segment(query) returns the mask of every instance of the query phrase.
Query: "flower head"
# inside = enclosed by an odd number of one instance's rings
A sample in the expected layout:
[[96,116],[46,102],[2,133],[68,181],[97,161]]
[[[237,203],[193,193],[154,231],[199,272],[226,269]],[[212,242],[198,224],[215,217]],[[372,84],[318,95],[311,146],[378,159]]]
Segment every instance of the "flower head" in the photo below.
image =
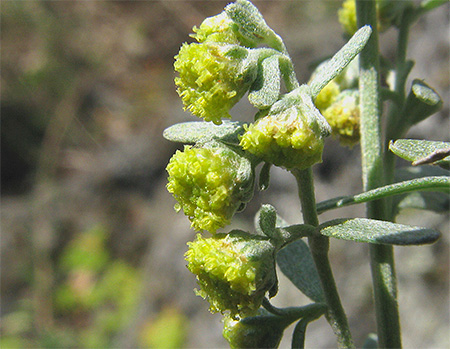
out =
[[338,11],[338,18],[345,33],[349,35],[353,35],[358,29],[356,19],[356,0],[345,0],[342,5],[342,6]]
[[360,119],[359,98],[359,94],[357,90],[346,90],[339,95],[336,99],[323,113],[324,117],[326,118],[332,129],[332,134],[339,137],[340,142],[344,145],[352,146],[360,140]]
[[197,147],[185,146],[184,151],[177,151],[170,160],[167,169],[169,175],[167,188],[177,201],[176,210],[183,210],[186,216],[190,219],[192,227],[197,230],[204,230],[215,233],[217,229],[229,224],[232,217],[241,204],[249,200],[252,192],[253,172],[249,161],[225,146],[216,146],[199,148]]
[[188,243],[189,249],[185,256],[188,263],[187,268],[197,276],[199,287],[197,294],[210,301],[210,312],[229,312],[230,317],[254,315],[260,306],[265,295],[276,283],[274,253],[275,249],[268,239],[240,231],[234,231],[227,234],[217,234],[210,238],[204,238],[198,233],[195,241]]
[[247,92],[256,76],[256,65],[252,66],[244,65],[243,62],[248,54],[247,48],[231,45],[226,46],[205,42],[199,43],[183,44],[173,66],[180,76],[175,78],[175,82],[178,87],[177,91],[181,98],[186,109],[190,110],[193,114],[208,121],[212,121],[216,124],[221,124],[223,118],[230,118],[229,111],[243,96]]
[[246,131],[241,139],[240,144],[244,149],[270,163],[290,169],[294,168],[303,169],[311,166],[316,163],[321,161],[323,146],[323,139],[316,127],[317,125],[311,124],[303,114],[300,106],[294,105],[278,113],[270,113],[266,116],[259,119],[253,124],[245,127]]

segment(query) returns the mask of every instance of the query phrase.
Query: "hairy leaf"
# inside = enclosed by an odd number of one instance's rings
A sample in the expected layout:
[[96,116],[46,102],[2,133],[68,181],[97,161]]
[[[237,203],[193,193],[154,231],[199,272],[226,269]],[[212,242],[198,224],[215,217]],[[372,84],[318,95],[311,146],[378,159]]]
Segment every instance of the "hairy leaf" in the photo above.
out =
[[193,122],[187,122],[175,124],[164,130],[163,137],[170,141],[193,144],[199,142],[204,142],[213,139],[219,139],[233,143],[239,143],[238,136],[244,132],[243,125],[242,123],[233,121],[224,121],[220,126],[209,122]]
[[353,219],[339,219],[327,222],[319,226],[319,230],[322,235],[335,238],[357,242],[361,242],[377,244],[400,245],[417,245],[433,243],[442,235],[437,231],[432,229],[406,225],[379,220],[360,218]]
[[389,149],[398,156],[408,161],[413,161],[413,166],[425,164],[436,164],[446,169],[450,169],[450,143],[446,142],[422,140],[406,139],[400,139],[389,144]]

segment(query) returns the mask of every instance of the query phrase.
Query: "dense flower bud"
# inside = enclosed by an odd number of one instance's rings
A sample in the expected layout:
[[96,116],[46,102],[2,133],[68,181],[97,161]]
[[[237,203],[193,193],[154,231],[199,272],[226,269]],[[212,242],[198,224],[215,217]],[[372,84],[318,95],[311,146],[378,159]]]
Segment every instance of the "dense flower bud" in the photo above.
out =
[[270,113],[266,116],[259,119],[253,124],[245,127],[246,131],[241,139],[240,144],[244,149],[261,158],[266,162],[289,169],[295,168],[302,169],[309,167],[316,163],[321,161],[323,146],[323,139],[316,125],[307,121],[298,105],[294,105],[277,113]]
[[188,243],[189,249],[185,256],[188,263],[187,267],[197,278],[200,289],[196,293],[209,301],[211,312],[229,312],[230,316],[234,318],[238,315],[242,317],[254,315],[260,306],[265,295],[276,284],[275,263],[275,248],[267,238],[240,231],[233,231],[228,234],[217,234],[210,238],[203,238],[199,233],[195,241]]
[[197,230],[204,230],[215,233],[217,229],[229,224],[231,218],[242,203],[247,202],[252,195],[253,183],[253,172],[250,162],[227,147],[215,145],[201,148],[185,146],[184,151],[177,151],[170,160],[167,169],[169,175],[167,187],[169,192],[173,194],[178,203],[175,207],[176,211],[182,209],[191,222],[191,226]]
[[242,47],[231,45],[218,45],[210,42],[183,44],[173,66],[180,76],[175,78],[175,82],[178,87],[177,91],[181,98],[185,107],[195,115],[218,124],[222,124],[222,118],[230,118],[229,111],[243,96],[247,91],[256,77],[257,64],[249,64],[245,59],[248,55],[248,50]]
[[332,134],[338,137],[340,142],[344,145],[352,146],[360,140],[360,119],[359,98],[359,94],[357,90],[346,90],[339,95],[336,99],[323,113],[324,117],[326,118],[332,129]]

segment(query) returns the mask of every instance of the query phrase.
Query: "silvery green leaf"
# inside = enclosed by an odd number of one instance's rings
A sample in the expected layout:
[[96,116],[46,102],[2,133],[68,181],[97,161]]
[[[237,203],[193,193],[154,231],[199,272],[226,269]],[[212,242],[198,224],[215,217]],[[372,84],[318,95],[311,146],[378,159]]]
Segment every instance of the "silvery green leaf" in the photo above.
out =
[[425,119],[438,111],[442,108],[442,100],[435,90],[430,87],[423,81],[417,79],[412,82],[411,90],[407,98],[404,109],[403,114],[405,118],[410,125],[414,125]]
[[389,144],[389,149],[396,155],[408,161],[413,161],[412,165],[414,166],[426,164],[436,164],[446,169],[450,169],[450,143],[446,142],[422,140],[406,139],[400,139]]
[[366,25],[358,30],[346,44],[325,64],[319,69],[309,84],[311,88],[312,97],[315,98],[324,87],[334,78],[345,69],[345,68],[362,50],[365,46],[372,32],[371,27]]
[[311,299],[317,302],[324,302],[324,296],[319,277],[308,245],[303,240],[298,240],[289,244],[277,253],[277,262],[282,272],[299,290]]
[[278,55],[274,55],[267,58],[262,61],[258,69],[258,75],[250,90],[248,97],[250,103],[259,109],[265,109],[273,105],[279,98],[281,82],[281,76],[279,64],[279,59]]
[[438,231],[432,229],[389,222],[371,219],[358,218],[352,219],[338,219],[321,224],[318,229],[322,235],[335,238],[351,241],[377,244],[400,245],[417,245],[434,243],[441,235]]
[[232,121],[224,121],[220,126],[209,122],[197,122],[187,122],[175,124],[164,130],[163,137],[170,141],[193,144],[199,142],[203,142],[214,139],[218,139],[232,143],[239,143],[238,136],[244,132],[243,123]]

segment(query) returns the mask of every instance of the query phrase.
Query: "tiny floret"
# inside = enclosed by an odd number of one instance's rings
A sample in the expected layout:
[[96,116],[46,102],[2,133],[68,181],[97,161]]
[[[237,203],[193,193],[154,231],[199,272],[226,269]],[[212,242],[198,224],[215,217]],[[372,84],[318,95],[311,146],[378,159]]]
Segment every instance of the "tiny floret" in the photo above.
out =
[[177,91],[182,99],[185,108],[197,116],[218,124],[222,124],[222,118],[230,118],[229,111],[243,96],[250,86],[255,77],[256,70],[251,67],[242,70],[242,62],[247,54],[247,49],[237,46],[223,46],[211,43],[199,43],[183,44],[178,54],[175,58],[174,68],[180,75],[174,79],[178,88]]
[[188,263],[187,267],[197,278],[200,289],[196,293],[210,302],[210,312],[228,313],[232,317],[243,317],[255,314],[261,304],[265,294],[275,284],[274,248],[269,240],[240,231],[234,231],[227,234],[217,234],[210,238],[204,238],[198,233],[195,241],[188,243],[189,249],[185,256]]
[[183,210],[186,216],[190,219],[192,228],[198,231],[206,230],[214,234],[217,229],[228,225],[232,217],[241,204],[247,200],[253,181],[253,175],[250,164],[247,160],[228,148],[222,147],[201,148],[185,146],[184,151],[177,151],[170,160],[167,169],[169,175],[167,187],[168,191],[173,194],[178,203],[175,207],[176,210]]
[[316,163],[321,161],[324,142],[320,134],[315,130],[311,126],[302,115],[300,108],[293,106],[277,114],[270,114],[245,127],[246,131],[241,139],[240,144],[244,149],[261,158],[266,162],[289,169],[297,168],[304,169],[311,166]]

